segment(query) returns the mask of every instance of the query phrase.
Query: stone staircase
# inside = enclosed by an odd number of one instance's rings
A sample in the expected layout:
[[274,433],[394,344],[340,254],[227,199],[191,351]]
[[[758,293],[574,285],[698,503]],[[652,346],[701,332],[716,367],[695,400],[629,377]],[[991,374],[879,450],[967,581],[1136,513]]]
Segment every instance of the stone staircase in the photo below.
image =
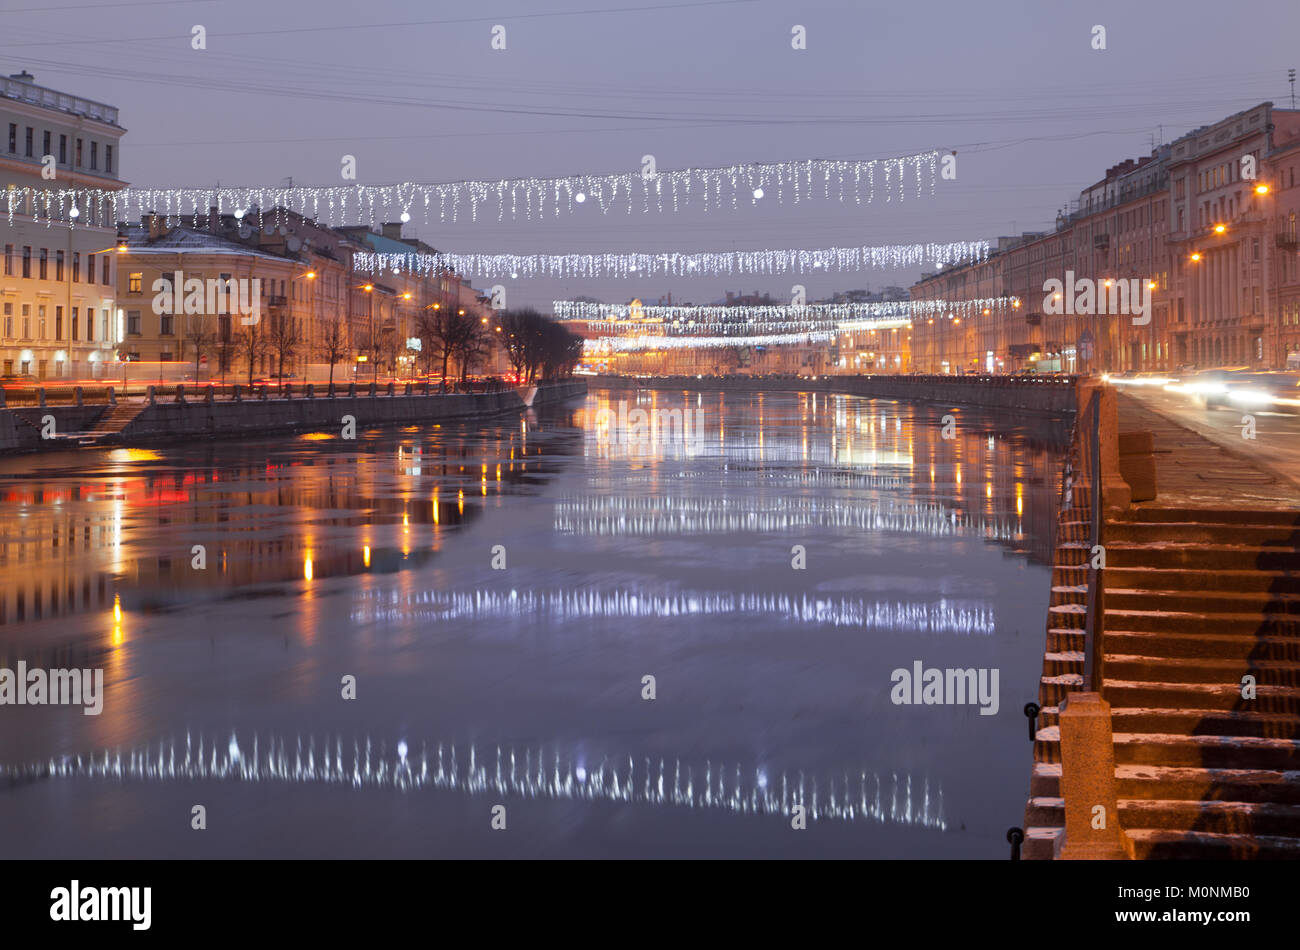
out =
[[145,403],[118,403],[108,407],[91,428],[83,432],[69,434],[68,438],[73,439],[83,445],[94,444],[112,440],[147,407]]
[[[1112,709],[1120,819],[1139,858],[1300,858],[1300,512],[1137,507],[1128,520],[1108,522],[1105,531],[1106,552],[1102,692]],[[1086,594],[1086,544],[1070,537],[1086,537],[1086,496],[1063,515],[1054,577],[1030,798],[1026,811],[1025,858],[1050,858],[1065,818],[1060,793],[1059,702],[1068,690],[1082,688],[1083,605]],[[1255,677],[1257,698],[1242,698],[1242,677]]]

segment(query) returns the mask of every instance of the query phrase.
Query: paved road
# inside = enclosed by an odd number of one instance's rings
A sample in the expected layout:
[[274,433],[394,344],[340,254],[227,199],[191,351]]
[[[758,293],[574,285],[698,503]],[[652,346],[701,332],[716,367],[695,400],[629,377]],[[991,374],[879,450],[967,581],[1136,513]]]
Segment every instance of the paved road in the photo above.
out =
[[1250,413],[1254,422],[1254,439],[1245,437],[1243,418],[1247,413],[1240,409],[1220,408],[1204,408],[1186,394],[1166,392],[1159,388],[1128,386],[1122,388],[1122,392],[1137,399],[1141,404],[1180,424],[1238,456],[1249,460],[1261,468],[1283,477],[1300,486],[1300,414],[1255,411]]

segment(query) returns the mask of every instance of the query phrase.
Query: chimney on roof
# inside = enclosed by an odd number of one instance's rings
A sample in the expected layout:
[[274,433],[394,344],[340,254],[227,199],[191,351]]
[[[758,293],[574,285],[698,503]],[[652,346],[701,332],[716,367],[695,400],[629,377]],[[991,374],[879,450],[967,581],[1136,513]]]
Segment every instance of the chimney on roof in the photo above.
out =
[[382,225],[382,236],[389,239],[399,241],[402,239],[402,224],[399,222],[389,222]]
[[213,234],[220,234],[222,231],[222,217],[217,206],[210,206],[207,218],[208,228],[209,232]]
[[34,83],[34,76],[24,69],[22,72],[16,74],[12,74],[7,78],[13,80],[30,83]]
[[151,212],[141,215],[141,225],[146,231],[150,242],[154,241],[167,233],[167,230],[160,215]]

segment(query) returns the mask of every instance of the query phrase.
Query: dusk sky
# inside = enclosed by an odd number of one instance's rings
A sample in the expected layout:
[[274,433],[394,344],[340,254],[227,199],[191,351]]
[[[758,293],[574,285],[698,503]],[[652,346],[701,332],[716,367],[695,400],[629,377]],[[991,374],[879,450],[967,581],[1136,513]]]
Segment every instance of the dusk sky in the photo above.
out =
[[[710,213],[601,213],[592,203],[557,219],[408,226],[408,232],[450,251],[515,252],[721,250],[988,239],[1051,227],[1056,213],[1111,165],[1266,99],[1289,107],[1288,68],[1296,65],[1300,7],[1291,0],[1267,0],[1246,6],[1165,2],[881,4],[760,0],[620,3],[489,0],[473,7],[397,0],[253,3],[249,0],[77,3],[10,0],[0,33],[0,69],[34,73],[37,83],[121,108],[123,176],[134,185],[279,184],[340,184],[341,156],[356,155],[359,182],[435,181],[636,170],[649,153],[661,169],[809,158],[877,159],[937,148],[958,151],[958,179],[903,205],[776,204]],[[673,293],[675,299],[706,303],[730,289],[787,295],[796,280],[814,297],[842,289],[912,283],[920,270],[796,277],[508,282],[511,306],[588,293],[612,303]],[[207,50],[191,50],[191,28],[206,27]],[[807,50],[791,49],[791,28],[806,27]],[[491,49],[493,25],[506,26],[506,50]],[[1091,49],[1092,26],[1106,27],[1106,50]]]

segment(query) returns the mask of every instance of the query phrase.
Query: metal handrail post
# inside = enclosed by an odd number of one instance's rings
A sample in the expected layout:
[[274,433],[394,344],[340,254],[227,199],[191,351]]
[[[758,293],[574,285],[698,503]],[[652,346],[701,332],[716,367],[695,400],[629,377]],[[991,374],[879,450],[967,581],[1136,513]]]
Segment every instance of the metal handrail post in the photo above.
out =
[[1084,681],[1086,689],[1100,693],[1102,680],[1102,655],[1101,642],[1104,631],[1103,568],[1097,566],[1097,559],[1093,552],[1097,547],[1102,547],[1104,559],[1103,525],[1103,495],[1101,457],[1101,392],[1097,389],[1092,395],[1089,407],[1087,429],[1089,433],[1087,462],[1090,474],[1090,523],[1088,552],[1088,586],[1086,602],[1084,657]]

